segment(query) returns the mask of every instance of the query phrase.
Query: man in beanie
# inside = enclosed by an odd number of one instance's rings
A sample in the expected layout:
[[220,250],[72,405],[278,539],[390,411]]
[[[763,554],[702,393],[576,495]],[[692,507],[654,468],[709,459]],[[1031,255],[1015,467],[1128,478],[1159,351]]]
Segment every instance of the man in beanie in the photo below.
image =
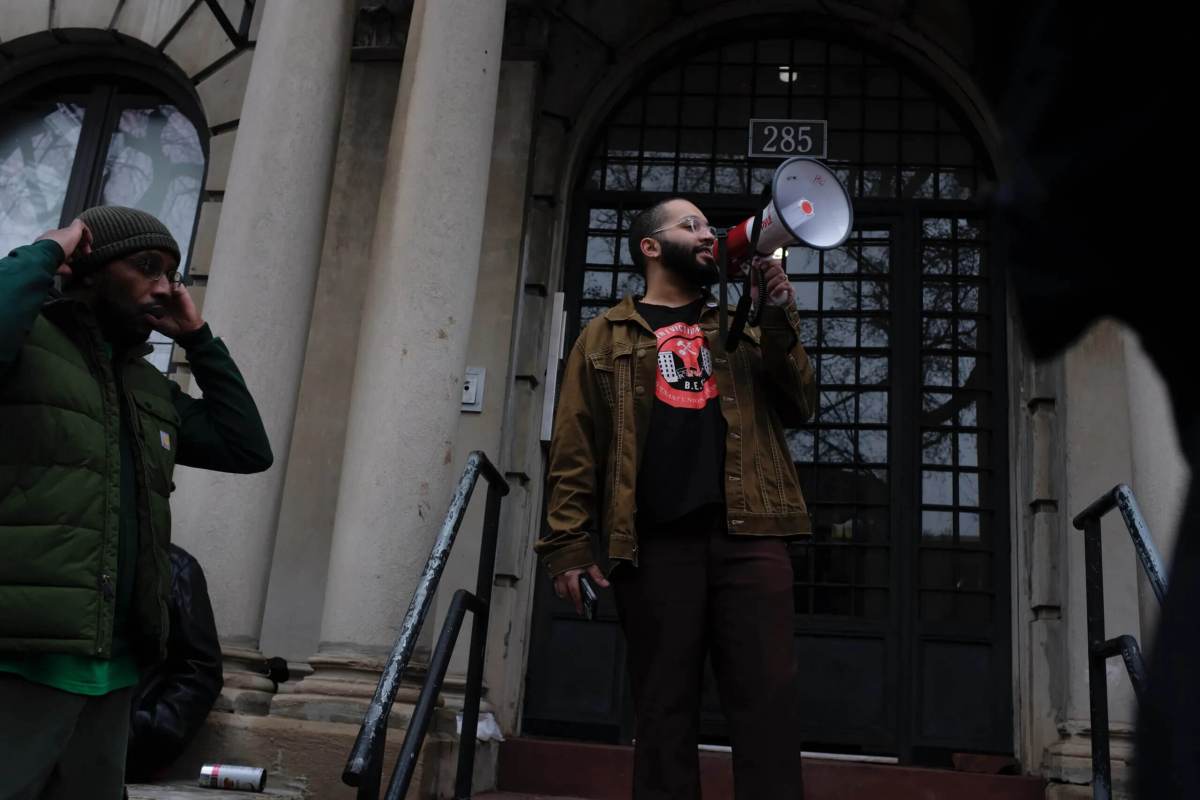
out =
[[[177,272],[181,251],[167,228],[151,215],[130,208],[98,207],[83,212],[79,218],[0,259],[0,798],[121,798],[131,695],[142,670],[162,658],[168,633],[170,500],[174,464],[242,473],[262,472],[272,464],[272,454],[258,411],[226,347],[204,324]],[[146,340],[153,330],[170,337],[185,349],[201,399],[189,397],[143,358],[151,349]],[[64,282],[61,295],[52,288],[56,274]]]

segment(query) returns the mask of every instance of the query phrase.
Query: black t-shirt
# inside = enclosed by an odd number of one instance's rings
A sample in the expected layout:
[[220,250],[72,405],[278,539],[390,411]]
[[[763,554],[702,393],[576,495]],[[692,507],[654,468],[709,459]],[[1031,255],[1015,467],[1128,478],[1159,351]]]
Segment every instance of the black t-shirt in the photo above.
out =
[[636,302],[637,311],[656,333],[658,350],[654,405],[638,478],[638,516],[654,522],[669,522],[705,505],[724,502],[724,483],[723,478],[726,426],[719,404],[720,400],[710,350],[698,323],[705,301],[701,299],[685,306],[673,308]]

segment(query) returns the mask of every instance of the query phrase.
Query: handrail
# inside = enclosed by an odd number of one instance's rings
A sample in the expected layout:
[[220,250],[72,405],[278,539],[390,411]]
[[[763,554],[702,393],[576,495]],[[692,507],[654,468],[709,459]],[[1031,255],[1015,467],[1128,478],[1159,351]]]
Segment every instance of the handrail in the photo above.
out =
[[501,500],[509,491],[508,483],[482,451],[471,452],[439,533],[410,603],[398,636],[379,681],[342,775],[343,783],[358,788],[358,800],[378,800],[389,714],[439,583],[478,478],[482,474],[488,484],[482,544],[475,594],[460,589],[456,592],[430,662],[429,671],[408,726],[402,750],[390,780],[386,798],[402,799],[412,778],[417,758],[466,612],[474,613],[455,793],[456,798],[470,798],[474,756],[474,742],[482,685],[483,657],[487,633]]
[[1089,688],[1091,711],[1093,782],[1092,788],[1094,800],[1112,800],[1111,769],[1106,664],[1109,657],[1121,656],[1139,700],[1144,696],[1146,683],[1145,663],[1137,640],[1129,634],[1107,639],[1105,632],[1101,530],[1100,519],[1114,509],[1119,509],[1132,540],[1139,561],[1161,606],[1167,590],[1167,581],[1160,556],[1131,489],[1121,483],[1100,497],[1074,518],[1073,526],[1085,534],[1085,576],[1088,637]]

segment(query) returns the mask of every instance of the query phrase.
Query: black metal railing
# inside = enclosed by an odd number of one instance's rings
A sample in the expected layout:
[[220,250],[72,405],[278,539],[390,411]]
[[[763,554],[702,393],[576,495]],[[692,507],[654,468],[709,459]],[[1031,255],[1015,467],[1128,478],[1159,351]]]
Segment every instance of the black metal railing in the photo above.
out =
[[1092,790],[1094,800],[1110,800],[1112,793],[1106,662],[1110,658],[1120,654],[1140,703],[1144,694],[1146,683],[1145,663],[1137,640],[1128,634],[1106,640],[1104,606],[1101,528],[1100,519],[1114,508],[1119,509],[1129,532],[1140,563],[1160,604],[1166,595],[1167,581],[1159,554],[1131,489],[1122,483],[1103,495],[1074,518],[1073,526],[1085,534],[1085,572],[1088,642],[1089,686],[1091,714],[1093,779]]
[[389,714],[439,582],[480,473],[489,482],[475,594],[460,588],[454,595],[430,661],[429,669],[411,718],[385,797],[389,800],[401,800],[408,790],[454,647],[466,613],[474,613],[454,798],[464,800],[470,798],[482,680],[484,651],[487,635],[501,500],[509,491],[509,485],[481,450],[471,453],[404,619],[401,630],[383,672],[342,775],[343,782],[358,789],[357,800],[378,800],[379,796]]

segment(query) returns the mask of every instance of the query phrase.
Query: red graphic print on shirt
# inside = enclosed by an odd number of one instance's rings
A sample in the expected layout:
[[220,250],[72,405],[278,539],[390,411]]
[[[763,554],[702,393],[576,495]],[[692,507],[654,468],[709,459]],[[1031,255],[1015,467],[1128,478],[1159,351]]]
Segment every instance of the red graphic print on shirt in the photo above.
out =
[[656,398],[673,407],[684,409],[702,409],[710,399],[715,398],[718,393],[716,382],[712,377],[713,371],[712,358],[703,332],[699,326],[679,322],[658,329],[655,333],[658,343],[658,373],[656,381]]

